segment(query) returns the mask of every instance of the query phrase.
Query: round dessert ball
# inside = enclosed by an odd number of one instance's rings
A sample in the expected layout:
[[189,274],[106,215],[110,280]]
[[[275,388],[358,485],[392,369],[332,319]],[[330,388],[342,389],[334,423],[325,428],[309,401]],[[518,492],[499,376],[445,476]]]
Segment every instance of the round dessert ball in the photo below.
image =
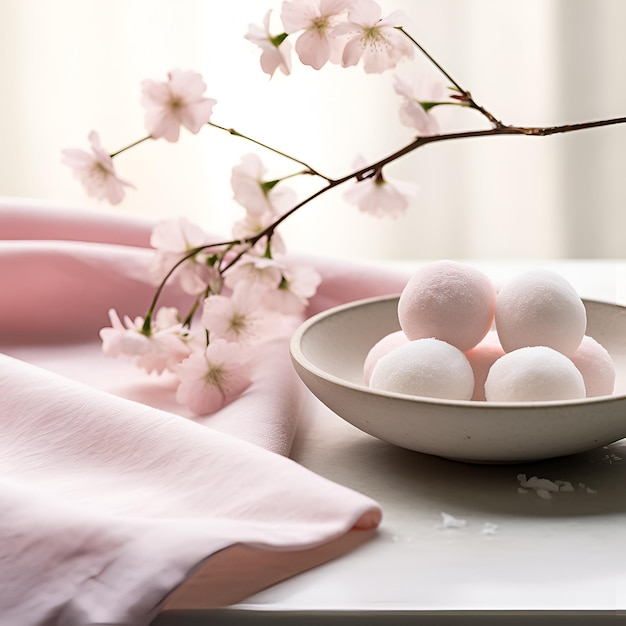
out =
[[370,380],[370,387],[381,390],[417,396],[421,396],[453,400],[470,400],[474,389],[474,379],[472,369],[466,357],[458,348],[435,338],[424,338],[408,342],[379,358],[373,369]]
[[392,350],[409,341],[404,332],[400,330],[389,334],[385,336],[375,343],[369,351],[364,362],[363,373],[365,385],[369,385],[372,371],[379,358]]
[[495,361],[489,371],[485,384],[485,399],[490,402],[517,402],[570,400],[585,398],[585,388],[583,376],[570,359],[554,349],[543,346],[532,346],[518,349],[505,354]]
[[453,261],[443,260],[430,263],[422,267],[410,278],[400,296],[398,307],[398,316],[401,328],[410,340],[426,338],[435,338],[446,342],[465,352],[478,344],[491,327],[495,312],[496,290],[488,276],[476,268]]
[[550,270],[538,269],[522,273],[503,284],[497,295],[495,319],[497,331],[503,348],[506,352],[529,346],[543,346],[552,348],[568,356],[574,353],[580,344],[586,331],[587,318],[584,304],[573,287],[565,278]]
[[577,349],[570,357],[572,361],[581,373],[583,377],[585,385],[587,397],[592,397],[612,394],[614,390],[615,380],[615,367],[612,358],[609,353],[601,344],[591,337],[586,335]]
[[491,330],[487,334],[481,341],[481,342],[465,354],[473,370],[475,383],[473,395],[471,399],[475,401],[485,401],[485,391],[484,386],[489,370],[495,361],[505,354],[495,330]]

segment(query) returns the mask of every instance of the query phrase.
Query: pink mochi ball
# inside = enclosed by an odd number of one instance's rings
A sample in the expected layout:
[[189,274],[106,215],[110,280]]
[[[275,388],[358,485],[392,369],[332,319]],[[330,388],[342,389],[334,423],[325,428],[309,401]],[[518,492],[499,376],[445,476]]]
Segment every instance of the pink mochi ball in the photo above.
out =
[[544,346],[552,348],[568,356],[574,353],[580,344],[586,331],[586,312],[583,302],[573,287],[565,278],[550,270],[538,269],[525,272],[507,281],[498,292],[495,317],[496,326],[502,347],[507,353],[522,347],[535,346]]
[[581,399],[585,397],[585,388],[583,376],[570,359],[560,352],[546,346],[532,346],[517,349],[501,356],[490,368],[485,385],[486,400],[490,402],[512,402],[557,401]]
[[409,341],[404,332],[400,330],[389,334],[380,339],[369,351],[364,362],[363,372],[365,385],[369,385],[372,371],[379,358],[396,348],[408,342]]
[[493,330],[488,332],[481,342],[473,348],[466,352],[465,354],[473,370],[475,382],[474,392],[471,399],[475,401],[485,401],[485,391],[484,386],[489,370],[495,361],[505,354],[496,332]]
[[612,394],[614,390],[615,380],[615,367],[612,359],[608,351],[598,342],[590,336],[585,335],[581,343],[575,352],[570,357],[572,361],[581,373],[584,379],[587,397],[593,397]]
[[371,374],[370,388],[410,395],[453,400],[470,400],[473,392],[474,382],[472,369],[465,355],[457,348],[445,342],[432,338],[425,338],[407,342],[379,358]]
[[496,290],[488,276],[481,271],[468,265],[452,261],[444,260],[430,263],[422,267],[410,278],[401,294],[398,305],[398,318],[402,329],[409,339],[435,338],[448,343],[465,352],[477,345],[490,329],[494,318],[496,301]]

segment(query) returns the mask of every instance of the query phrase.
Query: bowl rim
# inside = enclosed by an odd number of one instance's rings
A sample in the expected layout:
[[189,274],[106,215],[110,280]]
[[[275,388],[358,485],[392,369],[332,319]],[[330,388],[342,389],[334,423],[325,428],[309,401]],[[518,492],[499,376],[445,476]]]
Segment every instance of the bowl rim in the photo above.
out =
[[[315,365],[305,354],[301,346],[305,334],[314,326],[326,319],[348,310],[361,308],[370,305],[399,299],[400,293],[358,299],[332,307],[319,312],[306,319],[293,333],[289,342],[289,350],[292,360],[301,367],[318,377],[338,386],[348,388],[358,392],[400,400],[413,402],[417,405],[427,405],[456,408],[466,410],[497,411],[526,411],[530,408],[549,410],[566,407],[589,406],[622,401],[626,400],[626,393],[597,396],[582,399],[516,402],[493,402],[473,400],[467,401],[425,397],[373,389],[364,384],[358,384],[327,372]],[[594,305],[608,306],[626,311],[626,306],[604,300],[581,298],[584,304],[590,303]]]

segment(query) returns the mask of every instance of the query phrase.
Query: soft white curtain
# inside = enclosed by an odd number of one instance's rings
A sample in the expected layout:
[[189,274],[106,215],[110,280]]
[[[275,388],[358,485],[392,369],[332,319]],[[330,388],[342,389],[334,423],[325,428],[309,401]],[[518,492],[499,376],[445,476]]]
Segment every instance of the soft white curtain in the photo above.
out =
[[[142,78],[161,79],[172,67],[194,69],[204,74],[210,97],[217,99],[213,121],[235,128],[306,161],[332,176],[350,171],[353,159],[359,153],[372,160],[385,155],[411,140],[411,132],[397,121],[398,97],[392,92],[393,74],[368,76],[359,69],[326,68],[319,73],[294,63],[293,76],[276,75],[271,81],[259,70],[257,50],[243,38],[249,22],[260,22],[267,8],[274,7],[276,21],[281,2],[192,0],[1,0],[0,74],[4,78],[0,103],[0,195],[48,199],[53,204],[105,208],[87,196],[60,161],[61,148],[87,146],[87,132],[97,128],[105,147],[112,151],[144,135],[138,88]],[[387,168],[388,176],[413,180],[422,189],[405,218],[382,220],[364,215],[343,201],[341,191],[335,190],[307,207],[285,224],[283,232],[289,249],[360,258],[538,258],[623,256],[626,189],[622,168],[626,126],[549,138],[492,138],[428,146]],[[626,114],[626,87],[620,77],[626,50],[623,34],[626,3],[610,0],[382,0],[385,12],[402,7],[413,19],[412,33],[480,102],[508,124],[551,125]],[[275,176],[292,172],[293,166],[241,140],[205,128],[197,138],[187,133],[179,144],[147,143],[118,158],[118,172],[137,186],[122,205],[107,210],[165,217],[187,215],[212,231],[227,233],[240,211],[231,198],[230,170],[245,152],[257,151]],[[485,126],[473,111],[444,111],[439,115],[444,129]],[[310,179],[298,188],[301,195],[313,187]],[[401,66],[397,73],[407,75],[409,66]]]

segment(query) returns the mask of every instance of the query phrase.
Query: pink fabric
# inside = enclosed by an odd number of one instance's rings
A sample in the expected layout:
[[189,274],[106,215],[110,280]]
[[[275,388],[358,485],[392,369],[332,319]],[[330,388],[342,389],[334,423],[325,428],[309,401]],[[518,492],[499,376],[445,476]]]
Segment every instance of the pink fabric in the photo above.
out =
[[[289,329],[268,348],[267,365],[255,373],[254,382],[241,398],[213,416],[192,418],[174,402],[173,381],[145,374],[102,355],[97,330],[108,323],[107,311],[111,306],[129,315],[143,315],[155,289],[146,278],[151,222],[5,200],[0,202],[0,444],[0,624],[148,623],[169,591],[183,582],[200,562],[226,547],[241,544],[282,551],[300,550],[331,542],[354,528],[373,529],[382,515],[377,502],[314,474],[287,458],[305,391],[292,370],[288,352]],[[362,266],[329,261],[315,262],[324,279],[308,313],[352,299],[400,291],[407,277],[376,270],[364,274]],[[187,296],[169,288],[162,303],[180,303]]]

